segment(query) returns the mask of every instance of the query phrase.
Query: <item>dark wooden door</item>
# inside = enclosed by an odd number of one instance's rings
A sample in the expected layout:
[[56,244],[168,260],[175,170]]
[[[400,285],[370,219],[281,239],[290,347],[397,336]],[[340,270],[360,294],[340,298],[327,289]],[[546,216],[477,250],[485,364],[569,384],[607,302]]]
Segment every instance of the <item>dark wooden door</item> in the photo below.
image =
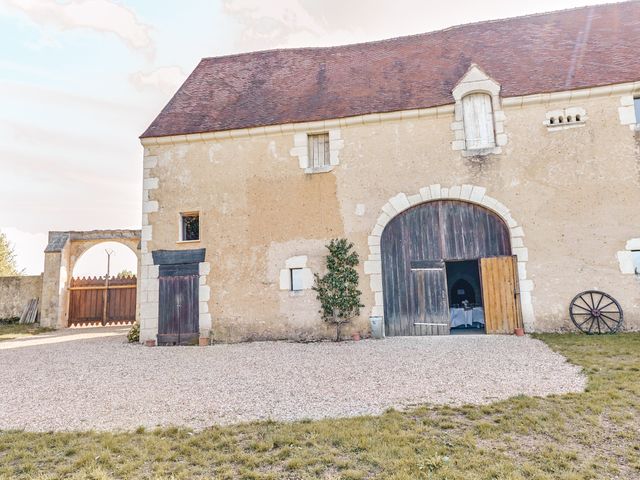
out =
[[521,328],[522,324],[519,297],[519,289],[517,271],[517,258],[513,256],[501,256],[503,257],[482,258],[480,263],[483,295],[483,301],[486,333],[498,333],[513,334],[515,328]]
[[199,334],[198,274],[182,275],[160,276],[159,281],[159,320],[157,341],[159,345],[188,345],[197,343]]
[[[399,214],[388,223],[383,232],[381,240],[381,253],[385,327],[386,335],[418,335],[448,333],[448,326],[441,328],[436,325],[435,332],[413,323],[441,323],[437,322],[416,322],[415,319],[443,319],[443,305],[447,305],[446,275],[442,264],[442,273],[416,273],[420,266],[432,268],[446,261],[463,260],[476,260],[480,258],[507,255],[511,253],[509,229],[498,215],[478,205],[456,200],[440,200],[417,205]],[[438,302],[443,294],[445,300]]]

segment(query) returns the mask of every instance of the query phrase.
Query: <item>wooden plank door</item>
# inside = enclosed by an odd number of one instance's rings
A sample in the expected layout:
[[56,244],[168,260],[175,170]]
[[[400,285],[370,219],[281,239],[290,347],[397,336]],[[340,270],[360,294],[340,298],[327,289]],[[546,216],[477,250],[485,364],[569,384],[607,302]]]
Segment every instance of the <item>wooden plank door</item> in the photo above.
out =
[[187,345],[197,343],[199,335],[198,275],[175,275],[171,276],[159,276],[159,312],[158,345]]
[[486,333],[499,333],[510,334],[514,333],[514,328],[522,328],[517,269],[517,260],[515,256],[480,258],[480,268]]
[[[413,328],[411,335],[448,335],[450,328],[450,318],[448,302],[446,274],[444,266],[440,268],[411,268],[411,288],[412,292],[410,310],[411,314],[409,319]],[[420,262],[411,262],[415,264]]]

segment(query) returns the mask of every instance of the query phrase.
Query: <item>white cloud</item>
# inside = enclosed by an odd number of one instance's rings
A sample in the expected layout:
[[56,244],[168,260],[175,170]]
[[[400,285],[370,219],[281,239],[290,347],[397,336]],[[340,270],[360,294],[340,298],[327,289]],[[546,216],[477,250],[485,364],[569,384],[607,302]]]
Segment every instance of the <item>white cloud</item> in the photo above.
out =
[[187,74],[178,66],[164,66],[147,73],[142,71],[136,72],[130,75],[130,81],[135,87],[141,90],[150,88],[158,90],[164,94],[173,94],[186,78]]
[[223,0],[223,11],[241,27],[235,46],[236,51],[259,50],[277,48],[336,45],[376,40],[432,31],[471,22],[549,11],[592,4],[603,3],[608,0],[539,0],[535,2],[515,2],[511,0],[487,0],[480,2],[471,2],[467,0],[451,0],[444,6],[442,0],[398,0],[383,2],[372,2],[368,0]]
[[62,3],[51,0],[0,0],[3,4],[23,12],[34,22],[43,26],[50,26],[62,30],[78,28],[86,28],[101,32],[112,33],[118,36],[131,48],[139,50],[154,51],[154,46],[150,35],[151,27],[140,22],[135,13],[130,9],[112,1],[106,0],[73,0]]
[[244,50],[313,45],[349,42],[353,37],[353,31],[358,29],[351,26],[349,30],[332,28],[328,26],[324,15],[315,15],[298,0],[271,0],[267,2],[256,0],[224,0],[223,5],[224,12],[234,18],[242,27],[242,31],[237,42],[239,47]]

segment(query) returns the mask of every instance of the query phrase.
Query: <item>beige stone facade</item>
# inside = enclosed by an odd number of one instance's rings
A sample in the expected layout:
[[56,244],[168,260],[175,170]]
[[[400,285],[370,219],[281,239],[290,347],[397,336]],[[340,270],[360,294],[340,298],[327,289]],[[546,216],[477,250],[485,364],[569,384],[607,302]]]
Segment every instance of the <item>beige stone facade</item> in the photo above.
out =
[[[354,242],[362,261],[360,266],[362,298],[365,307],[346,332],[369,333],[369,317],[382,314],[377,241],[387,220],[404,207],[436,198],[458,198],[483,205],[499,214],[510,226],[513,253],[518,256],[524,320],[527,331],[554,331],[571,327],[566,308],[574,294],[595,287],[616,297],[624,309],[626,329],[640,328],[640,285],[635,274],[620,267],[629,241],[640,236],[640,144],[627,108],[635,93],[640,93],[640,83],[508,98],[493,97],[495,111],[500,113],[500,138],[494,151],[474,156],[460,148],[455,104],[424,109],[221,132],[143,139],[145,160],[141,287],[142,340],[154,338],[157,330],[157,272],[150,255],[153,250],[207,249],[200,298],[201,329],[211,329],[213,340],[228,341],[289,338],[310,339],[330,337],[331,331],[321,321],[314,292],[308,288],[295,292],[282,289],[281,272],[293,258],[304,257],[304,268],[322,272],[326,243],[333,237],[346,237]],[[300,134],[322,131],[340,140],[340,153],[326,173],[306,173],[300,155]],[[187,243],[178,241],[180,212],[200,213],[200,241]],[[549,128],[550,118],[564,112],[584,112],[577,128]]]

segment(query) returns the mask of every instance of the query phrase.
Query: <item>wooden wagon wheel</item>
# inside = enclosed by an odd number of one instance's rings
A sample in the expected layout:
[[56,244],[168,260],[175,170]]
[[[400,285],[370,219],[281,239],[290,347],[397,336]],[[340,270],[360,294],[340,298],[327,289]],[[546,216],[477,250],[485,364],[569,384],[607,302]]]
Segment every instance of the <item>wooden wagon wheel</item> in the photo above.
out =
[[618,331],[622,324],[623,320],[623,312],[619,303],[611,296],[603,292],[595,290],[589,290],[580,293],[573,298],[570,304],[569,310],[570,316],[572,321],[580,331],[589,334],[595,334],[614,333]]

